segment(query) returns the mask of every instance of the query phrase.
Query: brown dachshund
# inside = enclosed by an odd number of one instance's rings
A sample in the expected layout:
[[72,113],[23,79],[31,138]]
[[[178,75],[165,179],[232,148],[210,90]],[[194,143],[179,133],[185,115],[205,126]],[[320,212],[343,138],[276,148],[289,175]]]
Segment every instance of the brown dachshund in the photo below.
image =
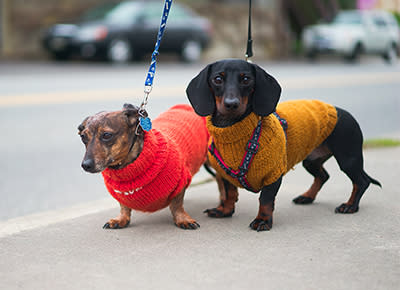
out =
[[107,188],[110,193],[120,204],[121,209],[118,217],[109,220],[103,227],[114,229],[126,227],[130,222],[132,209],[147,212],[154,212],[169,205],[175,224],[179,227],[185,229],[197,229],[200,225],[184,210],[183,203],[185,190],[189,185],[192,177],[206,160],[207,150],[207,144],[209,137],[205,124],[205,120],[197,115],[189,105],[177,105],[162,114],[153,121],[153,129],[147,132],[143,130],[139,123],[140,117],[147,117],[146,113],[133,105],[125,104],[123,110],[111,112],[101,112],[93,116],[86,118],[78,128],[81,137],[86,149],[82,164],[84,170],[91,173],[102,173]]

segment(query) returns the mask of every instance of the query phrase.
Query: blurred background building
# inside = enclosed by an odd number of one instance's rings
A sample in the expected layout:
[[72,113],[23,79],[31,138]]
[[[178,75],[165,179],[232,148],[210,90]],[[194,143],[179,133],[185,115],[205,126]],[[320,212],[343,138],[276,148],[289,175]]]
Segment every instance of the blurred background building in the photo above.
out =
[[[304,27],[322,20],[327,21],[331,20],[338,11],[344,9],[372,9],[377,8],[391,11],[400,15],[400,0],[253,0],[254,5],[253,14],[253,28],[254,50],[258,58],[267,59],[285,58],[297,54],[301,49],[300,36]],[[99,4],[118,2],[113,0],[64,0],[60,1],[46,0],[0,0],[0,58],[5,59],[42,59],[48,57],[40,44],[41,31],[51,24],[70,21],[89,8]],[[213,26],[213,42],[205,54],[205,58],[212,59],[227,57],[242,57],[244,53],[247,34],[248,1],[242,0],[181,0],[177,1],[190,7],[199,14],[209,19]]]

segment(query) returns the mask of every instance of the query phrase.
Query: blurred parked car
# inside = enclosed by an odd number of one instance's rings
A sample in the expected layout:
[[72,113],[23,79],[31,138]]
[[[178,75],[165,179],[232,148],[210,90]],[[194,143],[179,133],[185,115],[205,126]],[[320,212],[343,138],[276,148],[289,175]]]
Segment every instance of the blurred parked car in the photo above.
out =
[[345,56],[346,59],[353,61],[357,59],[362,53],[381,55],[387,62],[394,62],[399,54],[400,38],[399,27],[395,18],[390,13],[383,11],[372,10],[370,11],[343,11],[338,13],[331,23],[314,25],[308,27],[303,30],[302,41],[306,54],[310,58],[314,58],[320,53],[337,53]]
[[[145,54],[153,51],[162,15],[163,1],[124,1],[117,4],[99,6],[86,12],[78,22],[71,24],[55,24],[44,31],[42,35],[42,45],[56,59],[67,59],[74,55],[84,58],[102,57],[114,62],[122,63],[134,59],[139,59]],[[211,39],[211,23],[206,19],[199,16],[184,6],[173,3],[167,23],[166,29],[161,43],[160,52],[171,52],[178,53],[183,61],[192,62],[199,60],[202,52],[207,46]]]

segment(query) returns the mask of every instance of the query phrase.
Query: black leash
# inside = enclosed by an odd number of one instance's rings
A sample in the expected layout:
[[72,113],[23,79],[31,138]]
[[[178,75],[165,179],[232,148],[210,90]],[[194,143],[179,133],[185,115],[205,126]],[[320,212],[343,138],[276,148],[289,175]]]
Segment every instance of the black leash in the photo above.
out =
[[245,57],[246,57],[246,61],[249,61],[249,58],[253,56],[252,43],[253,42],[251,34],[251,16],[252,2],[253,1],[249,0],[249,10],[248,27],[248,34],[247,47]]

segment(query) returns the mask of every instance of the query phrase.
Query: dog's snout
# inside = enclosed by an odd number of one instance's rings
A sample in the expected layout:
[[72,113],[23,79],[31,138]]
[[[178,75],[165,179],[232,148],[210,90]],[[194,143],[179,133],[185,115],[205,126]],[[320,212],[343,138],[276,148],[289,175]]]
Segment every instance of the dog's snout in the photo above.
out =
[[94,172],[95,164],[93,159],[85,159],[82,163],[81,165],[84,170],[88,172]]
[[224,105],[227,110],[236,110],[238,109],[240,104],[239,99],[235,98],[225,98],[224,101]]

